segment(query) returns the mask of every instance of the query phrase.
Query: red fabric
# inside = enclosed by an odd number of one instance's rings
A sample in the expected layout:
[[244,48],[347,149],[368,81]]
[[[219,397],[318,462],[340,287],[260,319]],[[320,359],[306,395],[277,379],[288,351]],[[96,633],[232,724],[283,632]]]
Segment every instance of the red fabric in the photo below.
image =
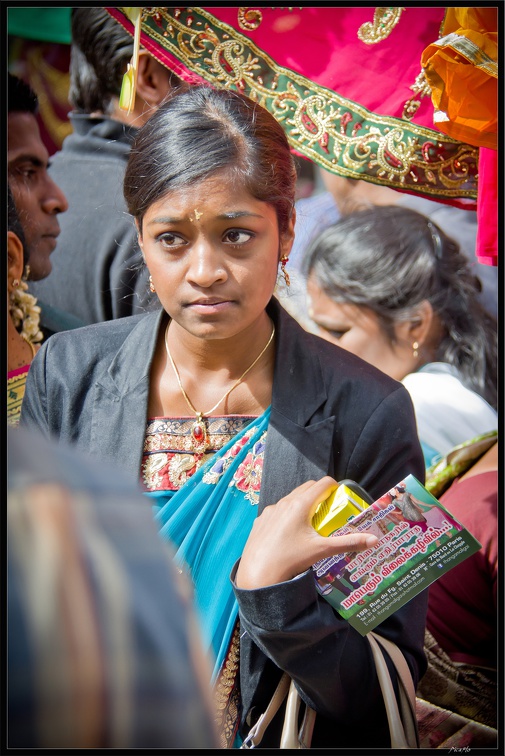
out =
[[497,471],[491,471],[456,481],[440,499],[441,503],[450,511],[481,544],[481,549],[441,577],[430,586],[427,627],[440,645],[454,661],[492,667],[496,667],[497,615],[497,552],[498,548],[497,515],[498,500],[497,493]]
[[479,151],[479,178],[477,204],[477,222],[476,257],[480,263],[497,266],[498,262],[498,182],[497,150],[481,147]]

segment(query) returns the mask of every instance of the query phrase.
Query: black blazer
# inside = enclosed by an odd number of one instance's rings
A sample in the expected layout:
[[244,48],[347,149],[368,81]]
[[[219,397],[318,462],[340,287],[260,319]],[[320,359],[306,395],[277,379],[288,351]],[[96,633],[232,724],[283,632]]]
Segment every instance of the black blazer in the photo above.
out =
[[[276,352],[270,423],[266,443],[259,511],[280,499],[301,483],[328,474],[338,479],[353,478],[376,499],[409,473],[424,481],[424,465],[410,396],[402,385],[353,355],[307,332],[273,298],[267,309],[276,326]],[[239,605],[242,630],[240,661],[244,733],[268,702],[282,669],[288,671],[298,684],[302,697],[319,712],[312,745],[344,747],[388,747],[387,722],[367,642],[319,596],[309,571],[293,581],[255,591],[235,590]],[[43,431],[94,455],[110,457],[123,468],[138,481],[146,425],[150,366],[158,332],[166,315],[162,312],[115,320],[52,336],[35,357],[28,375],[20,424],[35,424]],[[421,594],[379,626],[378,631],[400,645],[417,681],[426,668],[423,650],[426,596]]]

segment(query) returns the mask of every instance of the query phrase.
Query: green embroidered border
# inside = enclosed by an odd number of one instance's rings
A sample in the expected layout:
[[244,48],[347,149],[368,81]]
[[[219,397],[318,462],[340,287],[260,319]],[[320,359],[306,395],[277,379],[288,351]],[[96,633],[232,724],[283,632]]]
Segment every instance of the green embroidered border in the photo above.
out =
[[201,8],[179,8],[154,7],[143,9],[142,29],[162,51],[166,50],[189,70],[216,87],[237,89],[267,108],[283,125],[291,147],[333,173],[353,179],[366,178],[369,182],[445,199],[465,198],[476,200],[477,193],[478,149],[455,140],[431,129],[397,118],[378,115],[330,90],[278,65],[249,39]]

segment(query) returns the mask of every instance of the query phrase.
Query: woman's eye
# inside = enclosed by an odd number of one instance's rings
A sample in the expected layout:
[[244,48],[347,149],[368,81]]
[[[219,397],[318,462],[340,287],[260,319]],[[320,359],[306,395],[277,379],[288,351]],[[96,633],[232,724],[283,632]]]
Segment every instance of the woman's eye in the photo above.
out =
[[250,240],[253,236],[252,232],[245,231],[233,229],[228,231],[227,231],[224,237],[224,241],[232,244],[237,245],[243,244]]
[[178,246],[184,243],[185,241],[182,237],[174,233],[165,232],[161,234],[157,237],[157,241],[161,243],[163,246],[170,247]]
[[340,330],[327,328],[328,327],[319,326],[321,331],[322,331],[328,334],[333,338],[338,340],[342,338],[350,329],[338,329]]

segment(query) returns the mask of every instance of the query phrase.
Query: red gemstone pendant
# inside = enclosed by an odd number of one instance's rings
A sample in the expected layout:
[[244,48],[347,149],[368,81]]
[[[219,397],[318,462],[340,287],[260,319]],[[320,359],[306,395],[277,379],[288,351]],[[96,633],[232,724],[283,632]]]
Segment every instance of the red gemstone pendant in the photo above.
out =
[[205,423],[201,414],[198,414],[196,419],[191,429],[191,434],[193,441],[193,450],[196,452],[200,452],[205,451],[207,444],[207,434],[206,427]]

